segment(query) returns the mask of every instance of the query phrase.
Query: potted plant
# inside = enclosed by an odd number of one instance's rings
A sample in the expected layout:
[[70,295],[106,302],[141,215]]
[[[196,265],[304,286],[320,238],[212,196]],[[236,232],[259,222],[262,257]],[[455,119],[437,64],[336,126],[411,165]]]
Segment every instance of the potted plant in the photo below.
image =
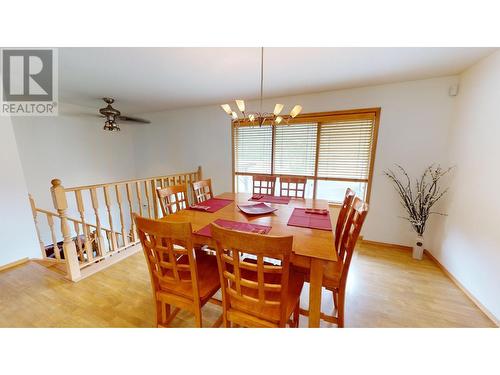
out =
[[384,171],[384,173],[392,182],[401,199],[401,203],[405,209],[408,216],[403,218],[409,221],[417,235],[413,247],[413,259],[422,259],[424,248],[424,234],[429,216],[433,214],[446,215],[446,214],[431,211],[431,208],[447,193],[448,188],[442,190],[440,187],[440,179],[448,173],[453,168],[443,169],[439,166],[432,165],[427,168],[419,179],[416,179],[413,188],[409,175],[402,166],[396,165],[398,169],[398,174],[391,170]]

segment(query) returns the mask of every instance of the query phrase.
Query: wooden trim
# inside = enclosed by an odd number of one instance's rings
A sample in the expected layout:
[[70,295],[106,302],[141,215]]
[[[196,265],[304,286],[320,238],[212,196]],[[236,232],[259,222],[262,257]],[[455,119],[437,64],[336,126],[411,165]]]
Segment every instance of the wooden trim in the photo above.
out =
[[[289,119],[288,123],[284,122],[276,126],[286,126],[287,124],[291,124],[313,122],[327,122],[331,120],[339,120],[337,119],[347,120],[365,118],[372,118],[380,111],[380,107],[374,107],[372,108],[354,109],[334,111],[318,112],[300,114],[293,119]],[[236,120],[231,121],[232,126],[259,126],[248,121]],[[264,126],[272,126],[269,124],[265,124]]]
[[[498,327],[500,327],[500,322],[474,295],[439,262],[432,254],[429,250],[425,249],[424,252],[428,257],[431,260],[438,266],[441,270],[481,311]],[[412,251],[412,247],[403,245],[387,243],[365,240],[361,240],[361,244],[374,245],[394,249],[409,251]]]
[[372,138],[372,148],[370,157],[369,176],[368,175],[367,190],[365,196],[366,203],[370,203],[371,192],[373,179],[374,167],[377,147],[378,135],[380,120],[381,108],[378,108],[375,113],[374,128]]
[[29,258],[27,257],[20,259],[6,264],[1,266],[0,267],[0,271],[2,271],[18,266],[23,264],[29,261]]
[[[296,177],[305,177],[313,180],[313,199],[316,198],[318,181],[358,182],[367,184],[364,200],[369,204],[370,201],[374,170],[380,120],[381,107],[373,107],[375,108],[354,109],[334,111],[309,113],[299,115],[295,118],[288,121],[288,123],[283,123],[272,127],[271,173],[272,174],[258,173],[258,175],[270,175],[278,177],[285,175],[273,174],[274,170],[275,130],[276,126],[285,126],[289,124],[317,123],[316,155],[314,176],[293,176]],[[319,158],[319,148],[321,129],[322,124],[335,121],[344,120],[355,120],[357,119],[369,119],[373,120],[372,147],[370,157],[369,175],[367,179],[332,178],[328,177],[318,177],[317,173]],[[232,184],[233,194],[237,189],[235,179],[237,175],[246,176],[253,176],[257,173],[235,172],[235,128],[245,126],[255,126],[257,125],[239,120],[233,120],[231,123],[231,138],[232,142],[231,146],[232,158]],[[272,125],[262,125],[266,127]]]
[[317,174],[318,170],[319,154],[319,150],[321,131],[321,125],[318,121],[317,126],[316,149],[315,158],[314,174],[315,178],[313,184],[313,199],[316,199],[317,189]]

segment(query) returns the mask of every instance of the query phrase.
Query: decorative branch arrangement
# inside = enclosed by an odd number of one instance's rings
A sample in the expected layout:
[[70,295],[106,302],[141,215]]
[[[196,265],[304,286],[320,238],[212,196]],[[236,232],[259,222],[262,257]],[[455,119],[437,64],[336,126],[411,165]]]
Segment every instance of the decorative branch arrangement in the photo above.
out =
[[423,236],[426,226],[427,220],[431,214],[446,215],[442,213],[431,211],[434,204],[442,198],[447,193],[448,189],[442,190],[439,185],[440,179],[451,171],[453,167],[447,169],[443,169],[439,166],[433,164],[427,168],[420,178],[415,180],[415,184],[413,188],[410,177],[403,167],[396,165],[399,170],[400,177],[393,170],[387,170],[383,172],[392,182],[401,199],[401,203],[409,216],[403,218],[408,220],[419,236]]

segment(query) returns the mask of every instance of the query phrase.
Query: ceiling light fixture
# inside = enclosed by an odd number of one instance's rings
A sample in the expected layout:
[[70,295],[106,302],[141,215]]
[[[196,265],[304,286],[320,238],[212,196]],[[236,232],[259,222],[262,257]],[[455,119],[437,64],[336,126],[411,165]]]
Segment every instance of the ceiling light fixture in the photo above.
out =
[[302,105],[295,105],[291,110],[289,115],[280,115],[281,112],[284,106],[283,104],[276,104],[273,113],[262,112],[264,71],[264,47],[261,47],[261,58],[260,81],[260,108],[259,112],[246,112],[245,109],[246,108],[244,100],[239,99],[235,100],[237,108],[244,117],[240,118],[238,113],[232,110],[229,104],[222,104],[221,107],[232,119],[238,125],[242,122],[249,122],[260,126],[265,125],[270,125],[272,126],[281,124],[284,121],[287,125],[291,118],[292,119],[299,115],[302,109]]

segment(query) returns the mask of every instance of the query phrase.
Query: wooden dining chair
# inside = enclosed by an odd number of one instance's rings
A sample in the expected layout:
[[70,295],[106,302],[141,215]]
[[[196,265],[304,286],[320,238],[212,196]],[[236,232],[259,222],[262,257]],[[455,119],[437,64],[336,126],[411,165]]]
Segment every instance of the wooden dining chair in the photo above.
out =
[[[181,308],[194,313],[197,327],[202,327],[202,314],[201,309],[213,296],[220,288],[220,279],[218,273],[217,261],[215,257],[202,252],[195,252],[193,247],[191,223],[172,222],[148,219],[134,213],[134,219],[147,263],[150,275],[156,309],[156,321],[157,327],[167,327]],[[176,308],[171,312],[171,306]],[[219,325],[222,319],[218,319]]]
[[353,200],[352,208],[348,214],[345,225],[339,245],[339,257],[337,262],[330,262],[324,269],[323,282],[323,286],[329,290],[333,290],[335,308],[337,312],[336,316],[331,316],[321,313],[321,318],[326,321],[337,324],[339,328],[344,327],[344,318],[345,296],[347,278],[355,246],[364,222],[368,212],[368,205],[357,197]]
[[275,194],[275,190],[276,176],[260,175],[253,175],[253,187],[252,194],[260,194],[273,195]]
[[213,192],[211,183],[211,179],[205,179],[207,180],[203,180],[197,181],[192,183],[192,187],[196,204],[198,204],[209,199],[213,198]]
[[339,246],[345,224],[355,196],[355,192],[351,189],[347,187],[345,194],[343,202],[337,219],[335,233],[335,248],[338,254],[340,254],[339,250]]
[[280,196],[284,196],[288,197],[305,199],[305,189],[307,181],[307,178],[303,177],[286,176],[284,177],[280,177]]
[[[299,317],[299,300],[304,281],[302,275],[291,270],[290,263],[290,257],[292,250],[293,236],[279,237],[242,232],[226,229],[211,223],[211,232],[216,244],[216,253],[219,271],[222,294],[223,316],[222,320],[225,327],[229,327],[233,324],[249,327],[285,327],[287,323],[294,327],[298,327]],[[256,259],[244,258],[243,253],[257,258]],[[289,320],[293,314],[293,321]],[[271,264],[268,260],[274,260]]]
[[174,185],[163,188],[157,188],[156,190],[163,216],[166,216],[173,213],[188,208],[188,197],[187,192],[186,185]]

